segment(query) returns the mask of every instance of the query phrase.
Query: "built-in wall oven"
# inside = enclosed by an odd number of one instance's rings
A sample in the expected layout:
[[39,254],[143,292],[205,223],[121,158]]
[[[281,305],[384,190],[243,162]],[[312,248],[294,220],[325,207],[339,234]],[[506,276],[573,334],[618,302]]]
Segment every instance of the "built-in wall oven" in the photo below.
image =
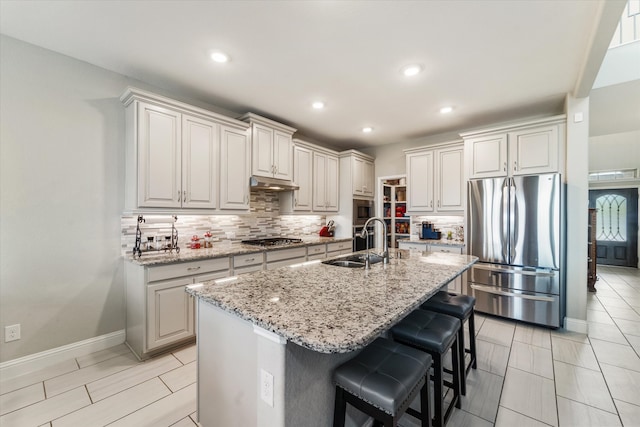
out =
[[368,219],[375,216],[374,209],[374,202],[371,200],[353,199],[353,216],[352,220],[353,226],[353,251],[365,250],[367,246],[367,240],[369,243],[369,248],[373,248],[375,245],[375,238],[374,234],[375,228],[373,224],[368,227],[368,234],[367,239],[361,237],[362,230],[364,225]]
[[360,226],[364,225],[366,221],[370,218],[375,216],[374,207],[374,202],[371,200],[353,199],[353,226]]

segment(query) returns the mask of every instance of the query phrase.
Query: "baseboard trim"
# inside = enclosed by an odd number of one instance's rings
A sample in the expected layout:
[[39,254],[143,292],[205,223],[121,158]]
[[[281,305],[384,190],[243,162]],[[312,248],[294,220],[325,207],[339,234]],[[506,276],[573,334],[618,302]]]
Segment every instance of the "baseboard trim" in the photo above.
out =
[[588,332],[588,324],[586,320],[577,319],[565,317],[564,328],[568,331],[585,334],[589,333]]
[[13,378],[48,367],[55,364],[68,359],[82,356],[124,343],[126,338],[125,329],[118,331],[48,350],[19,358],[0,363],[0,376],[4,380]]

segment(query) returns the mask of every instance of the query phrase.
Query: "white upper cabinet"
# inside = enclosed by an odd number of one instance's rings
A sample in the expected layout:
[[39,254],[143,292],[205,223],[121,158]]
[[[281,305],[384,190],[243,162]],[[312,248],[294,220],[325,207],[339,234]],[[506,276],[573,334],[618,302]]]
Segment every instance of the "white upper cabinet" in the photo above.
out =
[[424,147],[405,151],[406,155],[407,183],[407,212],[413,214],[462,213],[464,209],[465,190],[464,181],[464,150],[460,140],[435,147]]
[[181,170],[181,114],[173,110],[141,101],[137,106],[137,113],[133,111],[138,132],[133,136],[136,140],[138,148],[137,165],[137,206],[142,207],[157,207],[180,208],[182,197]]
[[189,208],[198,208],[215,209],[217,204],[218,180],[218,161],[220,129],[218,124],[208,120],[183,115],[182,128],[183,135],[182,140],[182,206]]
[[294,181],[300,188],[292,192],[280,192],[280,210],[285,213],[302,212],[312,213],[319,212],[338,212],[339,190],[339,170],[338,153],[334,151],[300,140],[294,139],[294,156],[293,171]]
[[[232,175],[236,193],[248,197],[250,167],[246,166],[231,170],[224,164],[225,170],[221,170],[220,154],[222,137],[228,139],[229,135],[222,132],[222,127],[243,140],[242,159],[233,159],[242,166],[250,164],[250,152],[247,146],[247,124],[243,122],[144,91],[130,88],[120,97],[126,108],[126,170],[125,205],[127,210],[136,211],[175,213],[176,209],[198,213],[205,211],[213,213],[220,208],[218,201],[222,184],[229,183],[228,173]],[[248,201],[238,207],[243,210],[248,209]]]
[[291,181],[293,177],[293,151],[292,136],[296,129],[284,125],[257,115],[252,113],[248,113],[239,118],[251,124],[252,155],[252,174],[258,176],[273,178]]
[[512,172],[513,175],[535,174],[550,172],[556,172],[558,169],[559,147],[559,128],[557,124],[550,126],[544,126],[510,132],[508,136],[509,142],[509,150]]
[[362,196],[373,197],[374,193],[374,164],[372,160],[356,156],[352,156],[352,161],[352,189],[354,195]]
[[462,134],[465,141],[466,159],[470,178],[502,177],[519,175],[562,172],[563,156],[562,157],[566,121],[565,116],[557,116],[551,118],[470,133]]
[[445,212],[454,211],[459,212],[464,209],[465,188],[464,179],[464,149],[462,144],[453,147],[440,149],[436,151],[436,171],[437,175],[435,180],[436,184],[436,208],[438,212]]
[[226,126],[221,126],[221,195],[220,208],[234,210],[248,210],[250,205],[250,199],[248,183],[251,169],[250,162],[250,152],[249,143],[246,132],[241,130]]
[[355,150],[347,150],[339,154],[340,162],[340,172],[345,174],[343,179],[344,181],[342,190],[351,191],[353,197],[361,199],[368,199],[373,198],[375,191],[375,180],[374,159],[371,157]]
[[423,151],[406,154],[407,185],[407,212],[433,212],[434,208],[433,199],[434,201],[434,164],[433,160],[434,154],[432,150],[427,150]]
[[299,186],[298,190],[293,191],[293,203],[292,210],[297,211],[312,211],[313,171],[313,154],[310,149],[296,144],[294,147],[294,182]]
[[478,178],[507,176],[508,163],[507,160],[507,135],[504,134],[474,138],[466,141],[466,144],[470,152],[471,162],[471,178]]
[[313,210],[320,212],[334,212],[338,211],[338,201],[339,197],[338,193],[339,181],[338,175],[339,173],[338,160],[337,156],[321,152],[313,152]]

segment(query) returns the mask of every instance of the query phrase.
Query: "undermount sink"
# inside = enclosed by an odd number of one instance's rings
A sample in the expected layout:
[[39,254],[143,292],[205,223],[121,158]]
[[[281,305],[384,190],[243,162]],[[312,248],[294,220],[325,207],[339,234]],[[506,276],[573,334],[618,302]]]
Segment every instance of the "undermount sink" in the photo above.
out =
[[[354,268],[360,268],[365,266],[366,254],[360,254],[356,255],[351,255],[335,259],[323,261],[323,265],[324,264],[343,267]],[[383,259],[382,256],[375,254],[370,254],[369,259],[370,264],[380,263]]]
[[323,264],[331,265],[336,266],[352,268],[361,268],[365,266],[365,262],[347,260],[343,259],[338,259],[334,260],[331,260],[323,261]]

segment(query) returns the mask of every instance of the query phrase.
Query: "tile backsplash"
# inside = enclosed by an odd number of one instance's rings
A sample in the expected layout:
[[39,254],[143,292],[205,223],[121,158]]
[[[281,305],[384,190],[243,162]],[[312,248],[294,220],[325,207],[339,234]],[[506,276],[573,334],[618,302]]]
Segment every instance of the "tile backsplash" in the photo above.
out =
[[411,230],[413,235],[418,235],[423,221],[427,221],[433,223],[435,228],[441,231],[444,239],[448,232],[451,231],[454,239],[463,240],[465,236],[456,236],[456,227],[464,227],[464,216],[411,216]]
[[[186,215],[176,214],[177,220],[175,224],[179,237],[179,246],[184,248],[193,235],[203,236],[206,231],[211,231],[214,244],[224,240],[240,241],[245,239],[284,236],[317,235],[326,221],[326,217],[322,215],[280,215],[279,206],[279,199],[277,193],[262,191],[251,192],[250,207],[250,213],[241,215]],[[135,241],[137,221],[137,215],[126,215],[121,217],[121,242],[123,255],[131,254]],[[170,235],[171,223],[141,224],[142,235]],[[161,217],[149,214],[143,217],[152,219]]]

